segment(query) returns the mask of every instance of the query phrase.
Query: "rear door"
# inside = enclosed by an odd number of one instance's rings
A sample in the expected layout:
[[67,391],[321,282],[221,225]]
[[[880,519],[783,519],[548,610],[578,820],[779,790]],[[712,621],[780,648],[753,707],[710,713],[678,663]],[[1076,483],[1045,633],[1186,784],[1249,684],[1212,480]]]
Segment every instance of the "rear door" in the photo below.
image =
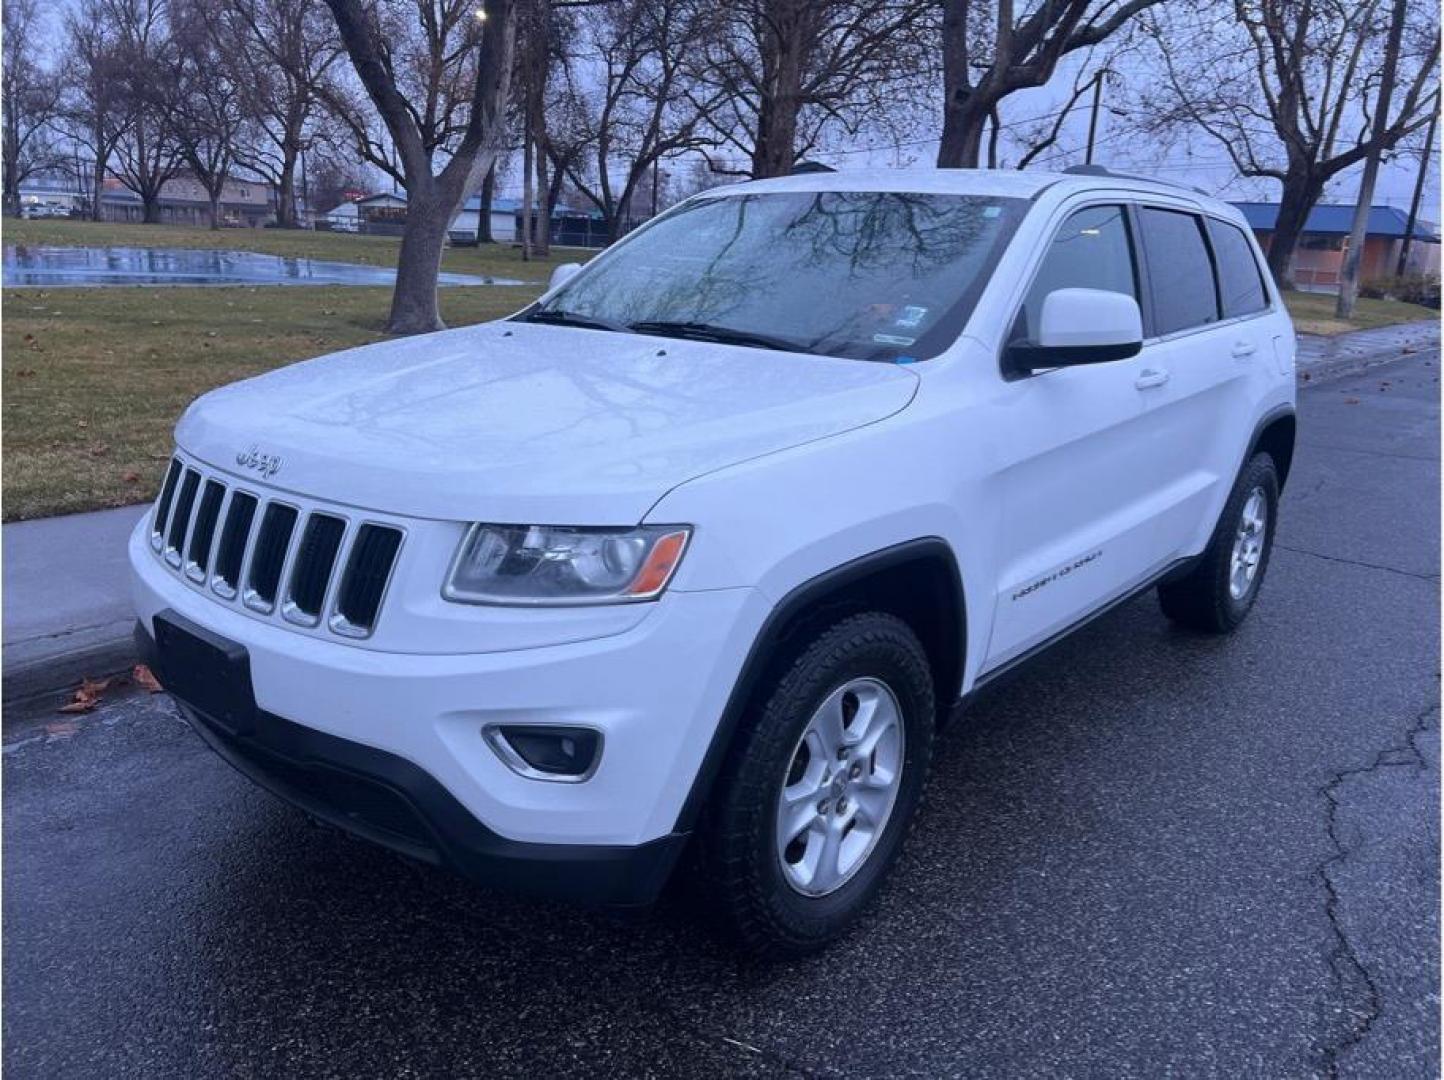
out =
[[1146,423],[1150,452],[1140,464],[1158,503],[1154,524],[1160,544],[1171,560],[1198,553],[1205,544],[1231,485],[1249,435],[1257,383],[1273,363],[1271,342],[1264,334],[1269,301],[1252,245],[1237,225],[1178,207],[1143,204],[1135,209],[1154,339],[1149,346],[1151,376],[1140,393],[1148,413]]

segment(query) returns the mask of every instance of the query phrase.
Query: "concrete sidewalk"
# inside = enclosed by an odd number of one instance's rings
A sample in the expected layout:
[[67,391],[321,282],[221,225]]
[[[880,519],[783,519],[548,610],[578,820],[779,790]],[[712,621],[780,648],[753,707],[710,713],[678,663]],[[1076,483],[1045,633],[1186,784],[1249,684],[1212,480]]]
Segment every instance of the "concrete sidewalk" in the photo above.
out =
[[[67,688],[86,675],[101,676],[126,669],[134,660],[131,636],[133,621],[127,582],[126,541],[133,524],[149,507],[139,506],[4,525],[3,696],[7,702]],[[1437,354],[1441,333],[1438,322],[1418,322],[1328,337],[1301,335],[1298,359],[1300,385],[1310,384],[1413,353]]]
[[69,687],[85,675],[101,676],[127,668],[133,657],[131,636],[134,619],[127,578],[126,541],[135,521],[150,508],[146,505],[7,524],[3,526],[3,699],[11,701]]

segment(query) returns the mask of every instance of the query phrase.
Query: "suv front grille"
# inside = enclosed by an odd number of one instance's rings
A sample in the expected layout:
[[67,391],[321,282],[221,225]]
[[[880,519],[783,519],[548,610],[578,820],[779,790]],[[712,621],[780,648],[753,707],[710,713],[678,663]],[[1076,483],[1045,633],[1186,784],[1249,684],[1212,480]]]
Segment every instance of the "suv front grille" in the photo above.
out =
[[151,544],[166,564],[225,603],[240,599],[246,609],[261,616],[275,616],[302,627],[325,626],[334,633],[351,638],[367,638],[374,629],[403,538],[401,528],[372,522],[353,522],[336,513],[303,510],[291,502],[239,490],[220,477],[203,475],[201,470],[176,458],[170,464],[151,522]]

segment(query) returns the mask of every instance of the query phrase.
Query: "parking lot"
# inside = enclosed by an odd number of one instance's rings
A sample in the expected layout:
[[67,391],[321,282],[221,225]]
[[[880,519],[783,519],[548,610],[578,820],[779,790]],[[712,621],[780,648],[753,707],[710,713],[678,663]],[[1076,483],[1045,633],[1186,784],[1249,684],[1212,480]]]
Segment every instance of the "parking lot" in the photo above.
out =
[[702,928],[683,889],[646,920],[628,921],[495,895],[318,828],[233,773],[184,726],[163,696],[121,695],[80,718],[58,716],[49,703],[7,718],[4,754],[4,1069],[18,1077],[261,1075],[636,1076],[774,1075],[925,1076],[1438,1076],[1439,866],[1439,370],[1437,352],[1302,392],[1299,448],[1268,580],[1251,620],[1229,641],[1176,631],[1145,596],[1090,626],[970,712],[941,742],[917,831],[874,913],[842,945],[805,962],[744,964]]

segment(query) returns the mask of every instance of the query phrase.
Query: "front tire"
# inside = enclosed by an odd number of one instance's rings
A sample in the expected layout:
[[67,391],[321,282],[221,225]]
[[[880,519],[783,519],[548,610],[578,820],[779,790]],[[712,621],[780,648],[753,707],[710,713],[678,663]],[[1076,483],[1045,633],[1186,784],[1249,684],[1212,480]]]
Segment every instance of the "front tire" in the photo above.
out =
[[933,684],[925,651],[908,625],[894,616],[874,612],[847,617],[814,637],[759,695],[730,753],[698,840],[706,900],[715,908],[726,930],[750,952],[796,956],[822,947],[844,933],[875,896],[898,853],[922,794],[935,726]]
[[1276,528],[1280,485],[1275,464],[1269,453],[1257,453],[1239,474],[1209,544],[1187,577],[1158,586],[1158,594],[1163,612],[1176,623],[1198,631],[1217,634],[1232,632],[1243,621],[1253,606],[1266,573]]

